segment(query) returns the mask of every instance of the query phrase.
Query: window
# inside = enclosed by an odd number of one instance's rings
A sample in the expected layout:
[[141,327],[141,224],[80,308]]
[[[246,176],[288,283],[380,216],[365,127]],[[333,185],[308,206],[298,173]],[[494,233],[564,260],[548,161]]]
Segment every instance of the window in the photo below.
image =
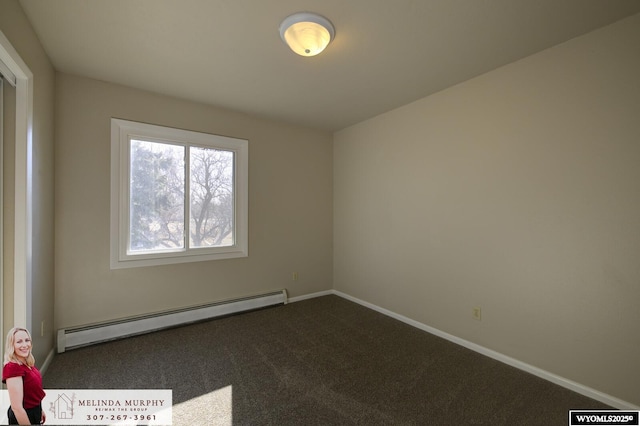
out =
[[111,269],[241,257],[248,256],[247,238],[248,207],[248,141],[244,140],[116,119],[111,120]]

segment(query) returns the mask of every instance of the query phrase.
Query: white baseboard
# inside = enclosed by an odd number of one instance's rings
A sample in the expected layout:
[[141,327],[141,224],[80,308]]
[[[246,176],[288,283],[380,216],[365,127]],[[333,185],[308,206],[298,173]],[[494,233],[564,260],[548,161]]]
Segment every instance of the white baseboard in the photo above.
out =
[[547,371],[500,353],[434,328],[404,316],[336,290],[331,290],[322,292],[315,293],[290,299],[291,302],[332,294],[354,302],[417,328],[489,357],[563,387],[618,409],[623,410],[640,410],[639,406],[604,393],[589,387]]
[[61,353],[67,350],[98,343],[137,335],[216,318],[222,316],[280,304],[287,301],[286,290],[280,289],[265,293],[238,297],[232,299],[222,300],[200,305],[116,319],[104,322],[60,329],[57,332],[57,352]]
[[309,294],[300,296],[293,297],[288,299],[288,302],[291,303],[299,302],[300,301],[314,298],[328,295],[332,295],[336,294],[335,290],[325,290],[327,291],[323,291]]
[[52,348],[42,365],[39,370],[40,370],[42,376],[44,376],[55,355],[55,348]]

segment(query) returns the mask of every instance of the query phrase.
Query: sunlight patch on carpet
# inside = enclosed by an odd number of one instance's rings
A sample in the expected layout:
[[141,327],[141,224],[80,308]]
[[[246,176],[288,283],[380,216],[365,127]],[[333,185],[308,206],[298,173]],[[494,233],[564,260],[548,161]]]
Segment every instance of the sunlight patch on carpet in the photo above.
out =
[[173,425],[193,425],[204,424],[220,426],[232,426],[232,386],[230,385],[225,387],[191,399],[173,406]]

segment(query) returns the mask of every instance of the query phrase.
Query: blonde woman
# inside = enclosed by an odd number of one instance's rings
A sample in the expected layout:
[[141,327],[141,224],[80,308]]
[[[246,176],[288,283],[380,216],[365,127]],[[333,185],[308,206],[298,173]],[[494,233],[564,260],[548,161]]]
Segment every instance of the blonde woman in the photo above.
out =
[[21,425],[44,424],[46,417],[41,406],[41,402],[45,395],[42,385],[42,377],[39,371],[35,366],[35,361],[31,352],[32,348],[32,341],[29,331],[23,328],[16,327],[10,330],[6,339],[5,356],[2,374],[2,382],[6,383],[9,395],[10,405],[8,412],[9,425]]

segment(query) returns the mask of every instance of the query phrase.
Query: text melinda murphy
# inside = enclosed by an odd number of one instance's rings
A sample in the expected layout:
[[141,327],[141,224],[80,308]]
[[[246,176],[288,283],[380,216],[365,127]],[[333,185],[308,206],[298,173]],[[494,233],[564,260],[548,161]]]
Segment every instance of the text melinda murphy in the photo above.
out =
[[[42,408],[46,416],[46,425],[53,425],[172,425],[172,390],[144,389],[110,389],[106,390],[92,389],[45,389],[46,395],[42,402]],[[4,390],[0,394],[0,399],[4,408],[9,406],[8,392]],[[0,418],[0,424],[6,424],[6,414]]]

